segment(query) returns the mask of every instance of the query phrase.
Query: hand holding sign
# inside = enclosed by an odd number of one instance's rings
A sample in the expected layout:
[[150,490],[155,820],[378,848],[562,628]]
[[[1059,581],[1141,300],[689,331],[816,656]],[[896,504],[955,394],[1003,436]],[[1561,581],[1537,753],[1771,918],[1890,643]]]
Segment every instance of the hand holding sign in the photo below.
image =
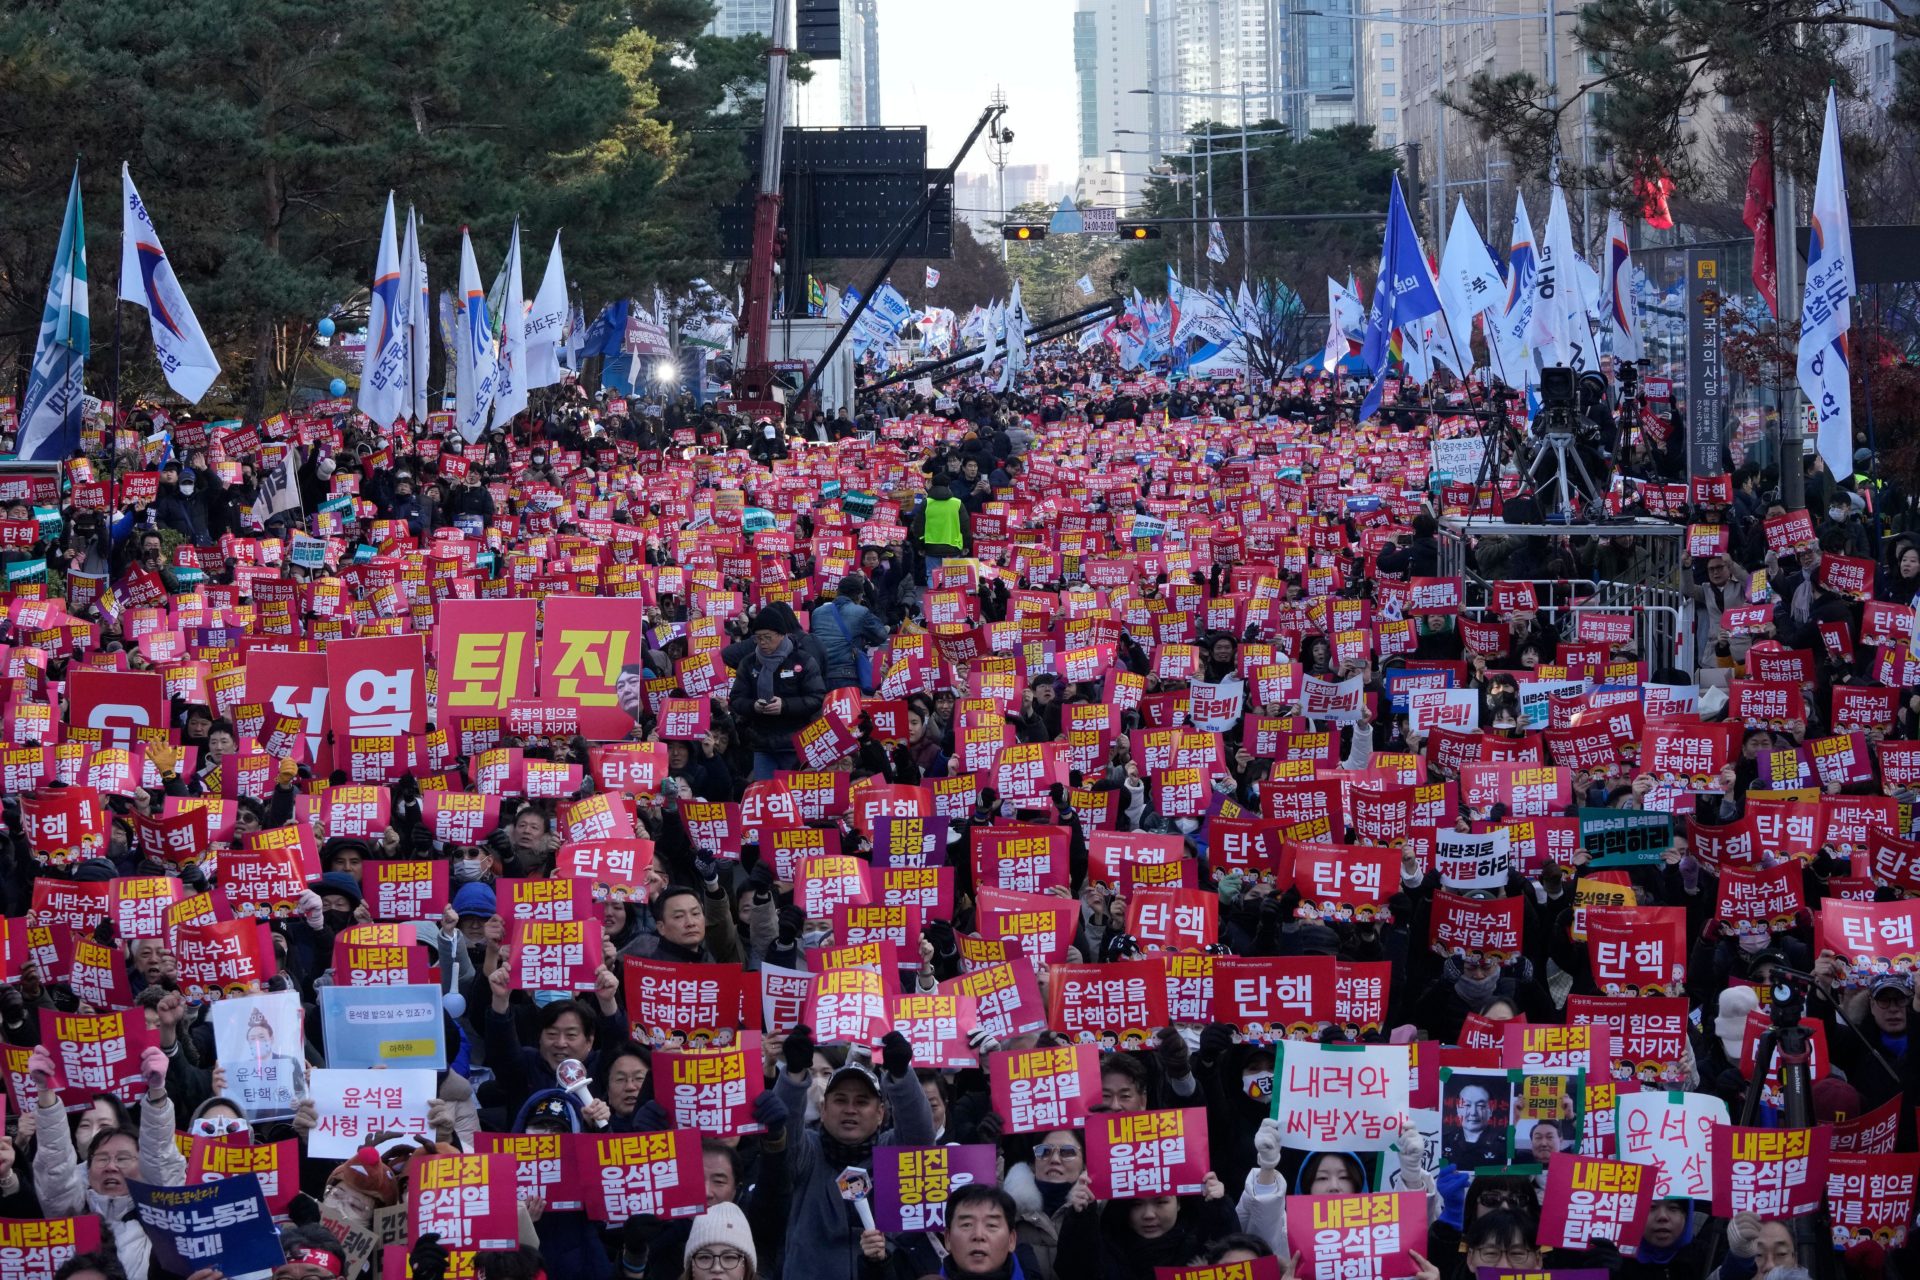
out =
[[842,1170],[836,1181],[841,1197],[852,1202],[866,1232],[874,1232],[875,1222],[869,1201],[871,1182],[867,1169],[850,1166]]

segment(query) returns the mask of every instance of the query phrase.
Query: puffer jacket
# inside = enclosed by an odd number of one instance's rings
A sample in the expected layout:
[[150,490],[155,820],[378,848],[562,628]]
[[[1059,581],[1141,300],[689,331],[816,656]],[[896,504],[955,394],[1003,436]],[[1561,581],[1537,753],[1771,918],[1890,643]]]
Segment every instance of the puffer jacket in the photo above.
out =
[[[129,1280],[147,1280],[151,1264],[151,1243],[139,1222],[131,1196],[103,1196],[91,1189],[86,1171],[75,1152],[69,1125],[55,1093],[49,1093],[41,1100],[33,1169],[42,1209],[50,1217],[95,1213],[112,1235],[117,1256]],[[186,1184],[186,1160],[174,1142],[175,1112],[171,1097],[157,1101],[150,1098],[141,1104],[139,1127],[139,1180],[157,1186],[180,1186]]]

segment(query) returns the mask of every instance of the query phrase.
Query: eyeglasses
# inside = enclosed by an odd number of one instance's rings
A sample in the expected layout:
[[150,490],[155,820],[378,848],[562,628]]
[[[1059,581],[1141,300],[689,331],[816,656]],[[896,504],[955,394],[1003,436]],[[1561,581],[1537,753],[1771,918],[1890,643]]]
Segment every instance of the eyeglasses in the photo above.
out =
[[1542,1255],[1536,1246],[1523,1244],[1505,1246],[1483,1245],[1469,1251],[1469,1258],[1478,1266],[1494,1266],[1501,1265],[1531,1267],[1538,1265]]
[[1036,1146],[1034,1152],[1037,1159],[1057,1158],[1063,1160],[1080,1156],[1080,1149],[1076,1144],[1070,1143],[1056,1145],[1048,1144]]
[[692,1255],[689,1261],[692,1266],[706,1271],[731,1271],[744,1268],[747,1258],[744,1253],[736,1250],[720,1250],[702,1249]]
[[1897,989],[1890,988],[1876,992],[1872,997],[1873,1003],[1891,1006],[1895,1006],[1906,1003],[1909,998],[1907,994]]
[[1511,1193],[1500,1189],[1481,1190],[1476,1197],[1478,1204],[1488,1208],[1503,1208],[1515,1204],[1515,1199]]

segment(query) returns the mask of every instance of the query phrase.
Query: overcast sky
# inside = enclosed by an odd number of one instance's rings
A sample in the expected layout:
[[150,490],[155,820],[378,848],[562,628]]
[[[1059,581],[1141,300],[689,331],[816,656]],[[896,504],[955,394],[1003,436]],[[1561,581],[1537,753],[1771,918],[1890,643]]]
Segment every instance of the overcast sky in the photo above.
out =
[[[1017,135],[1007,157],[1010,164],[1047,163],[1055,180],[1072,180],[1077,158],[1077,117],[1072,44],[1072,0],[878,0],[882,116],[886,125],[924,125],[928,128],[930,168],[947,164],[999,84],[1010,103],[1005,124]],[[977,172],[990,171],[983,144],[977,144],[962,169]]]

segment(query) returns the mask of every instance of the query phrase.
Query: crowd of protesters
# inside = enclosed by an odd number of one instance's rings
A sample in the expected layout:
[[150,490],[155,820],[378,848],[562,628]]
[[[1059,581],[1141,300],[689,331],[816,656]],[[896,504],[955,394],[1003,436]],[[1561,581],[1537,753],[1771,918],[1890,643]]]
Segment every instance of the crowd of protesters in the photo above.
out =
[[[1604,423],[1615,531],[1540,535],[1534,494],[1431,473],[1431,441],[1479,430],[1478,393],[1412,388],[1358,426],[1329,382],[1213,387],[1124,374],[1097,358],[1041,348],[1014,394],[955,384],[949,400],[890,395],[859,416],[808,414],[787,427],[677,401],[645,411],[576,388],[471,446],[433,426],[382,431],[345,412],[222,431],[144,408],[44,491],[9,489],[8,747],[105,746],[66,698],[83,668],[169,675],[168,722],[141,736],[141,775],[104,795],[105,838],[78,857],[51,857],[28,817],[56,776],[0,799],[0,903],[8,919],[0,1040],[19,1051],[0,1148],[0,1219],[99,1218],[101,1247],[61,1266],[59,1280],[160,1280],[128,1183],[184,1184],[190,1139],[300,1144],[281,1232],[288,1280],[382,1271],[343,1236],[407,1202],[411,1163],[503,1133],[660,1132],[675,1126],[653,1059],[692,1028],[644,1028],[629,1017],[636,962],[794,973],[844,942],[765,843],[780,824],[832,831],[833,847],[870,860],[878,837],[847,795],[933,796],[972,774],[932,860],[951,871],[951,911],[923,913],[890,991],[946,990],[1003,938],[980,851],[996,829],[1064,831],[1065,861],[1042,893],[1076,907],[1058,956],[1015,954],[1052,1010],[1057,965],[1114,965],[1182,953],[1375,965],[1388,976],[1374,1008],[1287,1031],[1189,1016],[1102,1048],[1090,1115],[1199,1108],[1209,1161],[1193,1193],[1096,1200],[1085,1127],[1015,1131],[988,1088],[993,1056],[1084,1040],[1085,1009],[1045,1025],[971,1027],[976,1066],[928,1068],[896,1029],[870,1043],[825,1042],[809,1025],[765,1026],[752,1132],[703,1136],[704,1211],[612,1221],[523,1199],[519,1249],[460,1252],[406,1240],[405,1275],[713,1280],[1151,1280],[1156,1270],[1268,1260],[1299,1280],[1603,1269],[1620,1280],[1919,1274],[1904,1229],[1850,1238],[1835,1215],[1716,1213],[1710,1194],[1655,1198],[1631,1247],[1542,1242],[1540,1220],[1555,1161],[1620,1154],[1610,1125],[1540,1123],[1515,1150],[1508,1101],[1472,1084],[1411,1103],[1382,1148],[1301,1150],[1276,1123],[1274,1038],[1436,1047],[1478,1066],[1509,1024],[1575,1025],[1587,999],[1685,1002],[1671,1060],[1637,1064],[1605,1046],[1602,1077],[1718,1099],[1736,1122],[1759,1074],[1751,1030],[1777,999],[1799,1002],[1819,1039],[1809,1097],[1763,1093],[1758,1123],[1786,1127],[1800,1102],[1837,1159],[1920,1152],[1914,941],[1849,956],[1821,926],[1831,902],[1898,903],[1920,887],[1912,837],[1920,683],[1908,645],[1920,592],[1920,535],[1867,449],[1843,478],[1808,460],[1805,511],[1787,510],[1776,470],[1745,463],[1693,481],[1666,469],[1681,431],[1671,415]],[[321,820],[326,792],[349,784],[351,743],[334,724],[329,769],[200,690],[259,648],[432,631],[445,600],[618,598],[640,638],[619,680],[624,739],[666,748],[654,785],[612,792],[652,855],[639,893],[604,893],[595,981],[567,991],[518,988],[504,907],[512,882],[557,876],[605,734],[503,732],[496,745],[584,769],[578,792],[549,800],[501,793],[494,829],[454,840],[439,831],[429,790],[489,790],[461,752],[391,778],[383,828],[342,835]],[[445,861],[447,896],[407,923],[444,998],[445,1055],[428,1132],[388,1134],[345,1160],[308,1155],[316,1103],[249,1126],[212,1031],[220,992],[187,986],[169,936],[126,937],[103,918],[44,953],[26,945],[47,882],[176,878],[182,896],[222,893],[222,853],[297,822],[313,826],[314,877],[291,911],[270,918],[271,970],[252,990],[296,993],[306,1013],[302,1068],[328,1065],[317,1012],[340,939],[373,920],[370,863]],[[105,1012],[61,973],[77,936],[112,948],[134,1016],[156,1035],[128,1089],[75,1099],[44,1015]],[[887,1146],[985,1145],[993,1176],[953,1189],[940,1231],[879,1232],[842,1178]],[[1316,1268],[1287,1198],[1419,1192],[1425,1248]],[[1094,856],[1109,833],[1163,837],[1184,866],[1162,883],[1209,898],[1204,940],[1148,936],[1132,889]],[[1586,923],[1599,910],[1630,935],[1678,920],[1667,976],[1623,989],[1595,966]],[[1392,852],[1392,879],[1359,909],[1303,879],[1311,845]],[[743,828],[738,819],[803,770],[842,776],[835,811]],[[1586,841],[1601,810],[1672,816],[1650,857],[1601,858]],[[1506,832],[1503,875],[1460,883],[1435,834]],[[1442,915],[1508,904],[1521,924],[1513,947],[1447,945]],[[206,799],[231,818],[188,856],[153,846],[152,830]],[[1200,741],[1197,802],[1141,743],[1165,729]],[[1047,769],[1036,792],[1002,797],[996,756],[1036,744]],[[1586,607],[1604,582],[1646,588],[1675,609]],[[1704,757],[1667,769],[1656,735],[1703,726]],[[1733,911],[1723,880],[1776,891],[1762,919]],[[837,717],[846,749],[810,766],[809,726]],[[275,444],[290,446],[297,502],[268,496]],[[1405,676],[1449,692],[1456,719],[1427,720]],[[433,589],[393,603],[388,570],[426,569]],[[1317,837],[1291,825],[1309,794],[1333,798]],[[666,702],[700,701],[697,733],[668,732]],[[446,641],[426,646],[442,699],[454,682]],[[1545,775],[1547,801],[1513,789],[1516,763]],[[730,841],[687,815],[733,805]],[[262,752],[277,757],[257,789],[231,777]],[[294,601],[265,631],[268,580]],[[54,708],[37,735],[14,712],[24,702]],[[603,590],[621,565],[646,592]]]

